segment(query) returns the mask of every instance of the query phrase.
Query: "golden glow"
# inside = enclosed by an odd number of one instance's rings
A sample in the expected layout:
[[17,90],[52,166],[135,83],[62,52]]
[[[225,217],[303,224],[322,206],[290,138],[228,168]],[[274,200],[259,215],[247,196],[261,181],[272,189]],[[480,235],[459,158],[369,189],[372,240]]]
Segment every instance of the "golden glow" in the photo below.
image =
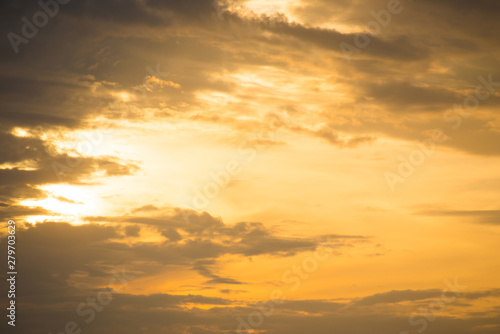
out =
[[178,89],[182,88],[181,87],[180,85],[171,81],[161,79],[155,76],[148,76],[143,86],[143,87],[149,91],[154,91],[158,86],[161,87],[165,86],[172,87]]
[[[133,333],[231,333],[238,318],[255,302],[269,300],[274,289],[282,289],[288,300],[303,301],[275,307],[276,317],[254,331],[281,334],[278,323],[293,327],[290,332],[307,332],[308,326],[295,326],[295,321],[334,322],[336,316],[368,314],[375,320],[408,317],[428,301],[424,298],[368,305],[355,302],[370,295],[420,293],[445,287],[444,280],[458,277],[471,293],[443,313],[449,322],[471,318],[471,324],[485,324],[499,314],[497,286],[500,279],[498,249],[499,227],[500,157],[497,104],[500,78],[494,75],[487,87],[477,89],[477,77],[495,71],[498,44],[491,33],[474,34],[490,13],[477,21],[471,18],[481,9],[441,11],[434,30],[426,25],[434,3],[403,4],[404,11],[387,19],[387,2],[304,0],[222,0],[198,10],[195,3],[153,5],[151,1],[139,1],[133,6],[122,6],[113,23],[96,13],[100,1],[82,15],[58,16],[74,28],[81,17],[95,26],[90,37],[75,38],[87,29],[71,29],[77,47],[68,49],[68,34],[53,28],[49,46],[62,45],[56,58],[52,49],[43,54],[43,38],[34,45],[18,44],[23,56],[0,58],[0,62],[35,60],[0,77],[4,87],[21,91],[0,101],[7,113],[4,148],[0,168],[3,183],[0,213],[5,217],[13,212],[20,220],[35,224],[32,236],[59,231],[79,231],[76,240],[66,238],[67,253],[55,242],[40,250],[61,258],[62,269],[54,260],[41,274],[36,295],[45,296],[43,287],[59,286],[54,305],[26,300],[29,310],[47,306],[58,315],[60,306],[74,311],[72,300],[106,284],[104,275],[116,264],[129,266],[135,275],[114,302],[109,317],[100,314],[98,323],[119,319],[123,313],[169,311],[161,314],[163,325],[132,328],[134,320],[125,322]],[[284,276],[315,259],[318,241],[332,235],[333,253],[304,275],[297,290]],[[420,143],[437,129],[444,129],[448,141],[423,152]],[[481,104],[474,113],[460,109],[451,115],[445,112],[469,95],[465,102],[475,103],[474,93]],[[212,327],[182,324],[182,319],[217,322],[220,314],[232,324]],[[365,35],[369,21],[383,25],[379,36]],[[387,182],[387,172],[399,174],[406,167],[394,191]],[[325,334],[331,328],[353,334],[335,326],[317,326],[309,331]],[[466,18],[473,29],[447,29]],[[438,7],[464,6],[461,1],[440,1]],[[329,299],[346,305],[338,308],[323,308]],[[476,298],[481,289],[494,291],[490,298]],[[494,328],[476,327],[476,333],[494,332]],[[175,329],[167,326],[179,311],[185,315],[174,319]],[[387,332],[402,333],[406,328],[388,328]],[[20,76],[11,86],[3,80],[16,76]],[[352,47],[348,61],[344,43]],[[190,221],[188,209],[199,215]],[[37,257],[37,252],[25,251],[23,255]],[[63,178],[53,166],[62,167]],[[121,332],[109,324],[109,332]],[[370,332],[355,326],[354,332]],[[67,291],[74,299],[63,300]],[[156,315],[144,317],[154,323]],[[462,120],[459,128],[451,121]]]
[[39,200],[23,200],[18,204],[29,207],[39,207],[54,212],[55,216],[37,216],[27,217],[29,222],[37,222],[45,220],[51,217],[50,219],[65,219],[71,221],[78,220],[82,217],[93,214],[98,214],[102,207],[99,199],[91,187],[74,186],[61,184],[62,185],[46,185],[39,188],[48,193],[50,197]]
[[29,130],[18,127],[15,127],[12,131],[11,133],[16,136],[19,137],[27,137],[31,136],[29,132],[28,132]]
[[[29,216],[25,219],[27,223],[34,224],[46,222],[65,222],[74,217],[62,215],[32,215],[34,216]],[[74,222],[73,222],[72,223],[76,225],[78,224]]]
[[120,92],[116,94],[115,93],[115,97],[119,98],[122,102],[129,102],[133,99],[133,95],[127,92]]
[[26,161],[14,163],[8,163],[2,164],[0,165],[0,169],[17,169],[25,171],[33,171],[37,169],[36,167],[36,163],[35,161],[31,161]]
[[278,13],[284,13],[291,1],[277,0],[251,0],[245,2],[245,5],[248,9],[257,14],[265,14],[270,15]]
[[81,213],[84,211],[78,208],[77,204],[69,203],[53,198],[48,198],[41,200],[25,200],[20,202],[21,205],[29,207],[41,207],[48,210],[65,214],[75,213],[73,212]]

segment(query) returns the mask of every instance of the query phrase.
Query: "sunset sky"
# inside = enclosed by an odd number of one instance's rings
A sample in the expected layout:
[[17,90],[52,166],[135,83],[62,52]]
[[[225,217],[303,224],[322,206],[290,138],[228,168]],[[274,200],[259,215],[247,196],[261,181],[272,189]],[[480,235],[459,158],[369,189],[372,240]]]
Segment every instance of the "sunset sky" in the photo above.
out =
[[[16,328],[1,322],[7,333],[176,334],[248,333],[271,334],[500,334],[500,32],[500,2],[493,0],[249,0],[229,1],[197,0],[54,0],[30,1],[6,0],[0,4],[2,39],[0,58],[0,186],[1,280],[5,283],[7,252],[7,221],[16,221],[18,275]],[[1,310],[8,306],[6,284],[2,283]]]

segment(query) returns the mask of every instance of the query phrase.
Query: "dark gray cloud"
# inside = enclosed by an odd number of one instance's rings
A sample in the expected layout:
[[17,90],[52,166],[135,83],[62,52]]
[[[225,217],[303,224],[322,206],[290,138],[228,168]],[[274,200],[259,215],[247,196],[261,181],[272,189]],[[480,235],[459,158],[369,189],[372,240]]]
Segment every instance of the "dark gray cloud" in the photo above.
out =
[[470,220],[474,222],[482,224],[495,225],[500,225],[500,210],[460,210],[438,209],[431,209],[429,210],[423,210],[418,212],[418,214],[428,216],[435,216],[452,217],[461,218],[465,220]]
[[[116,270],[125,270],[130,277],[145,279],[159,274],[168,275],[169,268],[180,267],[193,271],[208,279],[204,284],[230,286],[248,284],[218,274],[218,258],[228,254],[236,254],[244,257],[271,254],[283,256],[315,249],[320,243],[304,238],[290,242],[278,237],[258,223],[240,223],[229,227],[219,220],[205,214],[199,216],[198,226],[193,227],[188,224],[179,225],[175,216],[165,217],[163,221],[152,220],[153,224],[122,223],[113,225],[89,224],[77,226],[64,223],[39,223],[35,225],[18,225],[16,246],[19,250],[16,256],[23,259],[17,266],[20,273],[17,285],[24,287],[18,299],[19,305],[23,305],[22,312],[29,320],[20,325],[28,334],[40,328],[50,331],[75,318],[74,309],[88,297],[98,294],[97,286],[106,286]],[[116,290],[113,300],[113,306],[109,307],[103,320],[95,320],[95,331],[113,327],[115,316],[125,316],[131,307],[141,314],[153,315],[161,308],[165,314],[187,312],[187,318],[196,318],[196,314],[203,314],[200,324],[204,324],[210,312],[217,317],[224,312],[230,327],[234,320],[231,312],[215,309],[210,311],[186,310],[186,306],[200,304],[226,306],[233,304],[231,300],[205,296],[156,294],[142,296],[121,294]],[[139,234],[138,227],[157,227],[160,234],[164,226],[175,226],[184,236],[183,240],[129,244],[124,240]],[[344,244],[351,244],[361,236],[339,236],[327,242],[337,242],[344,238]],[[183,327],[197,324],[185,319],[178,323]],[[297,308],[300,304],[290,305],[289,309]],[[152,321],[151,326],[158,326],[157,320]],[[275,240],[278,246],[271,245],[270,240]],[[4,236],[0,244],[7,245]],[[262,247],[258,252],[254,247]],[[148,324],[144,318],[141,323]]]
[[243,283],[231,278],[225,278],[218,275],[214,274],[212,269],[209,267],[217,264],[212,260],[200,260],[196,261],[192,269],[196,270],[199,274],[205,277],[210,278],[210,280],[206,281],[206,284],[243,284]]
[[[19,218],[23,218],[28,216],[39,215],[49,215],[53,213],[48,210],[38,207],[29,207],[18,205],[10,205],[5,203],[1,203],[0,208],[0,220],[4,221]],[[14,195],[16,194],[15,190],[11,188],[7,188],[6,192]],[[23,194],[22,199],[28,194]],[[35,194],[28,196],[35,196]],[[38,194],[42,193],[35,193]]]
[[[45,197],[45,193],[37,188],[37,186],[60,183],[81,184],[84,178],[97,171],[102,171],[108,176],[130,175],[139,169],[135,164],[123,162],[114,157],[84,157],[59,153],[49,142],[36,137],[19,137],[7,132],[0,131],[0,137],[2,144],[0,151],[0,164],[5,165],[0,170],[0,200],[9,203],[23,199],[37,199]],[[68,199],[60,198],[67,203]],[[13,215],[18,211],[14,210]]]
[[[400,131],[408,114],[443,113],[455,103],[462,103],[466,89],[474,89],[477,84],[477,76],[492,73],[499,78],[494,12],[499,5],[488,0],[473,4],[448,1],[403,3],[404,10],[395,16],[379,36],[372,36],[373,42],[347,65],[338,44],[344,42],[352,44],[356,35],[314,25],[323,23],[320,18],[336,18],[341,23],[362,25],[374,19],[369,12],[387,8],[387,1],[362,2],[330,1],[308,1],[297,7],[294,13],[299,17],[311,17],[310,25],[293,22],[284,15],[243,17],[236,12],[224,14],[224,20],[219,19],[212,1],[201,0],[187,4],[176,1],[119,1],[95,1],[90,0],[61,6],[61,13],[47,24],[19,55],[4,55],[0,85],[3,89],[0,117],[6,126],[49,127],[60,126],[72,128],[85,126],[87,121],[101,114],[113,120],[125,117],[139,120],[145,116],[142,108],[154,106],[161,102],[174,107],[177,112],[160,111],[155,115],[163,117],[178,117],[203,105],[195,95],[202,91],[237,92],[235,83],[223,78],[225,73],[254,65],[288,68],[292,65],[330,73],[360,103],[376,103],[401,116],[393,117],[390,127],[379,126],[384,120],[383,112],[374,124],[358,115],[354,116],[358,127],[353,129],[348,125],[334,127],[341,132],[359,132],[347,148],[371,141],[375,133],[405,139],[422,133],[418,122],[406,131]],[[496,129],[484,125],[490,121],[474,115],[448,145],[469,152],[488,155],[499,153]],[[145,67],[160,64],[169,77],[183,88],[160,87],[157,92],[133,103],[110,106],[113,101],[107,93],[139,86],[147,73]],[[2,26],[6,33],[20,28],[20,17],[36,11],[39,6],[7,1],[2,4],[9,19]],[[235,126],[242,126],[216,113],[204,112],[202,117],[197,113],[191,116]],[[481,108],[493,113],[499,105],[498,98],[493,97],[481,104]],[[103,84],[106,89],[95,95],[89,92],[92,84]],[[334,145],[340,145],[335,135],[318,134]],[[344,106],[323,111],[327,121]],[[311,48],[318,48],[320,62],[309,58]],[[5,50],[11,49],[6,38]],[[117,84],[108,87],[104,82]],[[271,55],[282,55],[279,60]],[[440,66],[447,71],[436,71]],[[436,18],[435,12],[444,13]]]
[[[357,44],[355,42],[356,34],[343,34],[335,30],[307,27],[300,24],[287,22],[281,15],[277,17],[266,17],[260,18],[262,28],[277,34],[296,38],[308,44],[314,45],[343,55],[340,43],[346,43],[355,48]],[[404,36],[399,36],[389,41],[382,40],[374,35],[367,34],[371,41],[369,47],[363,48],[368,56],[385,58],[402,61],[411,61],[424,59],[428,56],[425,51],[416,47]]]
[[375,84],[367,85],[364,91],[367,97],[372,98],[381,103],[393,107],[397,111],[403,113],[408,112],[416,107],[420,107],[422,111],[437,111],[441,112],[456,102],[464,99],[464,97],[456,93],[440,87],[419,87],[407,82],[391,82],[384,84]]
[[[150,275],[161,271],[164,266],[180,266],[196,272],[209,279],[205,284],[243,284],[237,280],[217,274],[217,259],[228,254],[232,254],[247,257],[261,255],[290,256],[297,253],[315,250],[320,245],[319,241],[306,238],[289,239],[277,236],[259,223],[253,223],[253,228],[244,223],[229,226],[205,213],[199,216],[199,224],[180,222],[175,215],[154,220],[152,224],[139,216],[132,224],[130,218],[121,220],[119,224],[108,225],[94,224],[75,226],[65,223],[41,223],[18,229],[20,255],[23,259],[19,270],[24,272],[23,276],[28,286],[26,291],[30,293],[48,294],[56,290],[71,290],[75,280],[80,275],[87,275],[89,280],[102,278],[113,268],[127,264],[128,268],[135,272],[145,271],[144,275]],[[176,230],[183,235],[183,239],[168,239],[162,242],[156,242],[128,244],[119,240],[139,235],[141,226],[157,228],[159,234],[166,230]],[[363,237],[349,236],[323,239],[327,240],[326,246],[333,244],[339,247],[353,244]],[[21,207],[18,211],[19,216],[45,212],[37,209],[26,210]],[[136,222],[143,220],[142,225]],[[47,263],[38,259],[46,259]]]
[[[300,252],[315,250],[321,242],[313,238],[295,238],[279,237],[271,230],[259,222],[240,222],[229,226],[223,223],[221,219],[212,216],[205,212],[199,213],[193,211],[178,209],[163,209],[160,215],[148,216],[89,217],[85,218],[90,222],[104,223],[134,224],[134,226],[154,227],[162,235],[167,239],[161,247],[154,244],[137,246],[137,252],[141,254],[149,253],[151,257],[159,260],[168,253],[170,261],[182,262],[185,257],[192,260],[216,258],[224,254],[237,254],[245,256],[256,256],[266,254],[271,254],[281,256],[290,256]],[[347,235],[327,235],[320,238],[324,241],[328,240],[329,247],[334,247],[348,243],[366,240],[365,236]],[[196,268],[201,270],[206,268],[202,266]]]
[[[127,333],[156,330],[166,330],[172,333],[218,332],[223,331],[236,333],[239,323],[238,317],[247,321],[249,315],[261,308],[270,310],[269,301],[244,302],[231,298],[230,289],[226,298],[208,297],[203,295],[158,293],[150,294],[130,294],[119,291],[120,287],[109,285],[117,270],[133,284],[137,280],[142,280],[162,274],[168,278],[171,266],[181,265],[211,279],[204,284],[234,286],[236,281],[214,273],[217,269],[217,257],[229,253],[229,248],[217,253],[210,253],[210,247],[203,243],[202,248],[207,250],[208,256],[197,253],[188,247],[175,247],[175,251],[171,252],[172,242],[156,243],[158,252],[144,251],[144,243],[129,244],[124,241],[131,236],[129,226],[159,227],[170,224],[166,216],[163,221],[151,220],[149,224],[121,224],[105,225],[91,224],[78,226],[62,223],[43,223],[17,228],[19,257],[23,259],[19,264],[18,286],[23,288],[17,300],[20,319],[18,327],[23,333],[56,332],[62,330],[68,321],[74,321],[85,330],[100,334],[112,331]],[[400,331],[412,328],[408,322],[408,317],[396,315],[398,303],[414,303],[415,309],[440,296],[440,290],[408,290],[385,292],[357,299],[329,300],[289,300],[274,304],[272,316],[266,318],[260,329],[279,334],[288,332],[301,333],[307,328],[319,333],[329,333],[333,327],[349,334],[356,334],[359,330]],[[240,233],[251,234],[253,238],[269,238],[272,232],[243,223],[227,226],[216,219],[201,215],[199,219],[207,224],[202,228],[181,230],[187,239],[210,238],[215,243],[221,242],[221,235],[236,236]],[[500,319],[487,313],[471,315],[465,321],[445,315],[438,315],[439,320],[429,325],[428,333],[435,333],[452,328],[458,333],[470,333],[473,328],[484,334],[493,333],[488,326],[500,324]],[[87,325],[88,313],[84,316],[76,312],[78,306],[104,291],[110,291],[109,286],[114,289],[110,303],[100,312],[95,312],[95,319]],[[459,297],[467,301],[485,298],[499,298],[498,290],[466,291]],[[380,309],[380,303],[396,307],[394,315]],[[332,235],[332,237],[357,240],[357,236]],[[467,308],[466,304],[459,302],[451,308]]]
[[371,296],[365,297],[357,301],[355,305],[362,306],[369,306],[378,304],[395,303],[406,301],[413,301],[440,297],[441,291],[439,290],[424,290],[422,291],[407,290],[403,291],[393,291],[377,294]]

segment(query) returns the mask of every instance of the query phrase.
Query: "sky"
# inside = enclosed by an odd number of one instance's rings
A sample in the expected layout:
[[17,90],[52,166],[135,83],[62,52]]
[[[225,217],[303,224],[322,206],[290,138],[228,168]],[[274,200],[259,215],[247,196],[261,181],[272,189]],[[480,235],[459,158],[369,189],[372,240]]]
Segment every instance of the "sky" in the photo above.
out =
[[[247,0],[231,1],[195,0],[53,0],[31,1],[5,0],[0,5],[2,41],[0,59],[0,243],[2,268],[7,268],[8,220],[16,222],[16,326],[8,325],[4,314],[1,326],[6,332],[67,334],[144,333],[199,334],[223,333],[296,334],[302,333],[375,334],[498,334],[500,330],[500,260],[497,253],[500,239],[500,54],[499,1],[490,0]],[[6,270],[2,269],[1,309],[8,307]]]

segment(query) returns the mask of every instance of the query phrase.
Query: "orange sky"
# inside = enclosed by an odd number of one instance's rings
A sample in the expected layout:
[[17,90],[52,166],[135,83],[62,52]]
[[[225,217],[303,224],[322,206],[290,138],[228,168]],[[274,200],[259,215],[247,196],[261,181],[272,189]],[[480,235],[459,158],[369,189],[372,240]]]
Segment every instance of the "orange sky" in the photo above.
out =
[[[500,329],[500,261],[495,252],[499,242],[500,138],[498,111],[500,92],[498,17],[500,6],[496,1],[345,1],[341,0],[287,1],[86,1],[63,3],[47,1],[57,11],[33,37],[26,38],[22,19],[45,9],[39,4],[3,3],[4,45],[0,63],[1,102],[0,207],[3,233],[10,218],[18,225],[20,285],[25,286],[17,298],[24,316],[18,320],[22,333],[60,332],[68,321],[75,321],[82,330],[93,333],[332,333],[497,333]],[[109,286],[115,270],[125,269],[131,277],[92,321],[75,311],[80,304]]]

